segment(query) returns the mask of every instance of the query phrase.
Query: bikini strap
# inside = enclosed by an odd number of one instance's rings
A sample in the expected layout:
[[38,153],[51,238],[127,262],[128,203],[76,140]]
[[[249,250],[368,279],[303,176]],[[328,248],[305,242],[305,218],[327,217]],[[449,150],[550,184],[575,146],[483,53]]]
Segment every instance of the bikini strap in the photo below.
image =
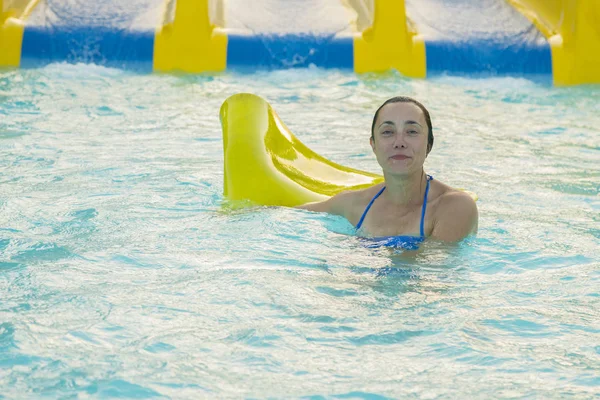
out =
[[356,230],[360,229],[365,218],[368,212],[376,199],[382,194],[386,187],[384,186],[372,199],[366,208],[361,217],[356,227]]
[[[430,186],[430,181],[433,180],[433,176],[427,175],[427,180],[422,209],[422,212],[420,224],[420,236],[424,238],[425,237],[424,230],[424,225],[426,210],[428,194]],[[371,200],[362,215],[355,229],[357,230],[361,227],[368,212],[372,206],[374,202],[384,191],[386,187],[384,186]]]
[[424,230],[424,225],[426,209],[427,203],[428,193],[430,186],[430,181],[433,180],[433,176],[427,175],[426,189],[425,192],[423,202],[421,219],[420,224],[420,236],[424,238],[425,237]]

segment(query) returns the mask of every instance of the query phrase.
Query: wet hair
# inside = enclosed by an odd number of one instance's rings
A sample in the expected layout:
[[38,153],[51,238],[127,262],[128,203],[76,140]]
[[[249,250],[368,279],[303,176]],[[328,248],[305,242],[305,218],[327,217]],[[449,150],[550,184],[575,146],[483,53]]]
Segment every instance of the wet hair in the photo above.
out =
[[397,96],[387,100],[379,107],[375,113],[372,124],[371,131],[371,138],[374,139],[374,132],[375,126],[380,110],[386,105],[393,103],[412,103],[419,107],[423,113],[425,119],[428,126],[428,137],[427,154],[431,151],[434,141],[433,130],[430,115],[428,111],[423,104],[412,98],[408,97],[401,96]]

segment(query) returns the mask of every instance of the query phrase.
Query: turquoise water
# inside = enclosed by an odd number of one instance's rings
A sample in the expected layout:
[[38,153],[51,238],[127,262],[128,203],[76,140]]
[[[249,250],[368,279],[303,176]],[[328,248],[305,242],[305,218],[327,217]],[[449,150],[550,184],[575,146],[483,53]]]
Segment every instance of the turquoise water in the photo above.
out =
[[[600,87],[555,88],[528,80],[515,78],[406,80],[394,75],[380,78],[313,69],[210,77],[140,75],[92,66],[52,65],[42,69],[0,72],[0,398],[303,398],[589,398],[600,394]],[[313,150],[339,163],[378,172],[368,141],[372,113],[388,96],[413,95],[430,107],[437,139],[425,169],[441,181],[479,194],[480,227],[478,236],[455,246],[429,245],[413,260],[386,250],[369,250],[345,234],[350,228],[344,220],[292,209],[270,208],[230,211],[223,207],[222,141],[217,111],[225,97],[246,90],[266,97],[292,131]]]

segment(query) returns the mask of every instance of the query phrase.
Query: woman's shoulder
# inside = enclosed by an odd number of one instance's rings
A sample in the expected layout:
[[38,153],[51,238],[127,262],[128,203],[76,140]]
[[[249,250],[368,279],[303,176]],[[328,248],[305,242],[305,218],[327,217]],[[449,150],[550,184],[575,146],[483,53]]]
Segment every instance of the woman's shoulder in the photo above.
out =
[[352,222],[355,219],[357,219],[356,215],[361,213],[368,204],[379,192],[384,187],[384,183],[380,183],[363,189],[357,189],[344,191],[336,195],[332,199],[335,204],[336,202],[336,208],[343,210],[343,215]]
[[333,197],[341,202],[351,204],[358,204],[367,203],[384,187],[384,183],[380,183],[363,189],[356,189],[343,191]]
[[357,207],[361,207],[363,203],[367,204],[369,200],[369,196],[373,197],[384,185],[380,184],[365,189],[349,190],[340,192],[323,201],[304,204],[295,207],[316,212],[325,212],[344,216],[348,219],[351,219],[355,212]]
[[457,189],[438,181],[433,187],[434,196],[431,200],[435,205],[431,218],[433,229],[430,236],[439,240],[451,242],[459,241],[470,234],[475,233],[478,227],[478,210],[474,198],[467,192]]
[[431,181],[436,183],[432,187],[433,195],[430,200],[436,203],[436,215],[453,215],[458,218],[463,218],[475,215],[477,215],[477,207],[474,199],[471,194],[463,190],[452,187],[440,181]]
[[432,180],[432,200],[437,200],[444,203],[451,203],[455,202],[471,204],[475,204],[475,201],[470,193],[464,190],[455,188],[438,180]]

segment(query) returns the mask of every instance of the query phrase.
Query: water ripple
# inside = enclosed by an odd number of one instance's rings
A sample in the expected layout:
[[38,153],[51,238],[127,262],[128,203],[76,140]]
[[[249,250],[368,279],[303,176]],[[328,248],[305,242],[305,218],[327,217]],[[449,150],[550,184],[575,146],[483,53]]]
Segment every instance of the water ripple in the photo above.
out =
[[[360,75],[314,69],[211,76],[140,75],[95,66],[51,65],[38,70],[0,71],[0,356],[2,397],[66,397],[196,398],[211,397],[400,398],[462,398],[468,386],[470,397],[593,397],[597,392],[600,293],[597,164],[600,91],[594,87],[555,88],[520,78],[468,79],[442,76],[428,81],[405,79],[398,74]],[[430,242],[414,257],[387,249],[369,250],[352,236],[353,227],[342,218],[289,209],[263,207],[245,208],[223,199],[222,147],[218,111],[223,99],[236,92],[253,92],[268,99],[291,130],[311,148],[338,163],[379,172],[368,139],[372,113],[386,98],[402,94],[421,99],[432,112],[436,143],[425,167],[437,179],[479,194],[479,235],[454,246]]]

